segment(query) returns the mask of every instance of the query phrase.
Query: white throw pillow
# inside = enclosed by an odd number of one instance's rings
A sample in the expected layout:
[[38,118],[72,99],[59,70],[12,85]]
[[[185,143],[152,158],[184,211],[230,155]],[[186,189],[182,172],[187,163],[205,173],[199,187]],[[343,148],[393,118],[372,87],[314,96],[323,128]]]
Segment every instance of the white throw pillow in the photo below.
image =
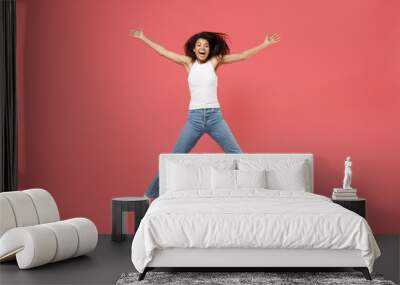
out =
[[258,170],[242,170],[238,169],[240,170],[236,170],[237,182],[237,187],[240,188],[267,188],[267,171],[264,169]]
[[251,160],[249,159],[238,159],[237,163],[239,170],[251,170],[260,169],[258,170],[267,169],[267,189],[280,190],[306,191],[307,187],[307,169],[305,160],[293,159],[270,159],[266,160],[256,159]]
[[217,169],[213,167],[211,169],[211,188],[212,190],[225,189],[234,190],[237,188],[236,185],[236,170],[228,169]]
[[211,189],[210,181],[211,183],[210,172],[210,167],[206,166],[184,165],[172,162],[168,162],[168,170],[167,187],[168,191],[181,191],[199,189]]
[[306,180],[303,167],[299,166],[298,168],[282,170],[273,169],[268,171],[267,173],[268,187],[269,189],[278,190],[306,191]]
[[267,178],[265,169],[259,170],[241,170],[219,169],[211,168],[211,190],[238,190],[242,188],[266,188],[267,184]]
[[211,190],[211,167],[218,169],[235,169],[236,164],[236,160],[218,160],[214,161],[209,159],[190,159],[186,158],[184,159],[180,159],[168,160],[166,163],[166,183],[167,191],[201,190]]

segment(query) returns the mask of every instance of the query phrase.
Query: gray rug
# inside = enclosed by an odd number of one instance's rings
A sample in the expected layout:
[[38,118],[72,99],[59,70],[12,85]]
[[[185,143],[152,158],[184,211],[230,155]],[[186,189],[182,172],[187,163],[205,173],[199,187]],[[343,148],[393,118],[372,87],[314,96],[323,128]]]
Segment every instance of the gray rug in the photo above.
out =
[[227,285],[242,284],[266,284],[271,285],[318,284],[338,285],[353,284],[363,284],[396,285],[392,281],[384,280],[382,275],[372,275],[373,281],[366,280],[361,272],[161,272],[151,271],[146,274],[145,280],[138,281],[139,273],[123,273],[115,285],[152,284],[162,285],[165,284],[177,285],[196,284],[211,284],[215,285],[220,284]]

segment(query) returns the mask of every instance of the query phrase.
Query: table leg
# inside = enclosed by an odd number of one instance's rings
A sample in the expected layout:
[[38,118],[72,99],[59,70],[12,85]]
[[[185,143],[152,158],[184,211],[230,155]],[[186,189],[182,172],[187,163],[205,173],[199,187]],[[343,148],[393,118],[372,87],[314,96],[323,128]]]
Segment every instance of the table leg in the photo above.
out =
[[124,239],[125,239],[127,232],[127,214],[129,214],[125,211],[122,211],[122,232]]
[[118,203],[112,203],[112,241],[122,241],[125,239],[125,235],[123,233],[123,217],[122,204]]

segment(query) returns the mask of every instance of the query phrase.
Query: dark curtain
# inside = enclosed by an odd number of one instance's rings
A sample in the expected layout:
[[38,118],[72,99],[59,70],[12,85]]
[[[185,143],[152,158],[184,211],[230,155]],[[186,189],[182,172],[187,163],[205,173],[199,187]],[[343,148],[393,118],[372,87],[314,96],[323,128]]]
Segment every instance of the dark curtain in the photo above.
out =
[[0,133],[1,137],[0,146],[0,163],[1,167],[0,180],[0,192],[7,191],[14,191],[18,190],[17,179],[17,127],[16,84],[16,4],[15,0],[0,0],[0,97]]

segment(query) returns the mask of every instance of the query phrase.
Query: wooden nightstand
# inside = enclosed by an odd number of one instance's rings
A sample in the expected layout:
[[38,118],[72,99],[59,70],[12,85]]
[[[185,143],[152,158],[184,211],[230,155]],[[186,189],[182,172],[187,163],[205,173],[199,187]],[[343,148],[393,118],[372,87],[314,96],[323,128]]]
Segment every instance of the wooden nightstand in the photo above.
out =
[[333,202],[338,204],[345,208],[350,210],[358,214],[364,218],[366,218],[366,199],[364,198],[359,198],[355,200],[340,200],[332,199]]

